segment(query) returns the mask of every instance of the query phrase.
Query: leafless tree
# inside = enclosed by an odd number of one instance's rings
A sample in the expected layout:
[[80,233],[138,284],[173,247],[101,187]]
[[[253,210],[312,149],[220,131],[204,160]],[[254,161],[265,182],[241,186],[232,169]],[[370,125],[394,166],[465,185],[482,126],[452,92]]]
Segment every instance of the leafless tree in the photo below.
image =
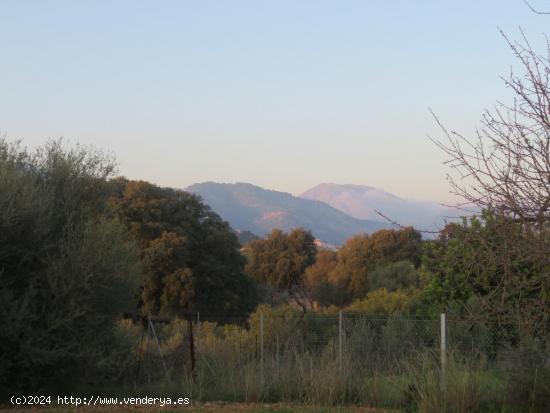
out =
[[522,43],[511,41],[505,34],[501,32],[520,64],[523,72],[520,76],[511,70],[510,75],[502,78],[506,86],[512,90],[515,97],[512,104],[497,102],[494,108],[483,113],[480,127],[473,138],[445,128],[436,115],[433,115],[446,136],[445,142],[433,140],[448,156],[447,164],[452,168],[448,177],[454,193],[460,196],[468,203],[473,204],[482,209],[489,209],[518,221],[545,225],[550,220],[550,42],[546,41],[547,50],[545,55],[535,53],[522,30]]
[[[482,310],[475,317],[489,317],[507,322],[519,321],[526,331],[533,333],[541,328],[546,332],[550,325],[550,233],[550,43],[547,38],[545,54],[536,53],[522,30],[522,42],[512,41],[501,31],[522,69],[502,78],[505,84],[513,93],[514,98],[511,104],[497,102],[492,109],[484,111],[480,126],[473,136],[466,136],[446,128],[436,115],[432,113],[443,132],[444,140],[433,140],[448,156],[446,163],[452,168],[448,176],[453,193],[463,198],[464,203],[492,212],[492,222],[486,235],[471,231],[461,241],[476,248],[468,278],[485,293],[480,295]],[[478,274],[487,274],[488,279]]]

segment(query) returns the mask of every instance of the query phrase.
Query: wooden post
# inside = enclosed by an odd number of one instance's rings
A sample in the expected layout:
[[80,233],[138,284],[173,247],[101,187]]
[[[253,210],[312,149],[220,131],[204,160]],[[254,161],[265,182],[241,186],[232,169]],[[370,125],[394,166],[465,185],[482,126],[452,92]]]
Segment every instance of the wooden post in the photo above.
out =
[[150,356],[149,352],[150,340],[150,330],[149,317],[146,319],[148,320],[147,325],[147,343],[145,357],[146,355],[147,381],[149,385],[151,381],[150,372]]
[[187,321],[188,327],[189,344],[191,363],[191,373],[193,381],[197,380],[196,379],[195,370],[195,352],[194,345],[193,328],[192,321],[190,317]]
[[197,312],[197,332],[196,347],[199,348],[200,330],[200,312]]
[[[200,314],[201,313],[197,312],[197,321],[196,338],[195,349],[195,353],[198,354],[200,350],[199,342],[200,338]],[[203,357],[204,359],[204,354],[201,353]]]

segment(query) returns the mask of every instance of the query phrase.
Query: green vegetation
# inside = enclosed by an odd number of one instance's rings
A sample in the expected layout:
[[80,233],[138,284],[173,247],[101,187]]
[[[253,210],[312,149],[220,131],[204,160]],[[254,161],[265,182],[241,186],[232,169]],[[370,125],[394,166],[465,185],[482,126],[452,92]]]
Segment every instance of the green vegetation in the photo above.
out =
[[[181,413],[392,413],[392,411],[379,409],[374,409],[362,407],[343,407],[333,408],[327,407],[296,404],[283,404],[279,403],[275,404],[237,403],[230,403],[218,402],[216,403],[203,403],[182,408],[178,408],[140,407],[140,411],[162,413],[162,412]],[[74,408],[57,407],[40,410],[46,413],[65,413],[74,412],[79,409]],[[123,411],[123,409],[117,408],[101,408],[87,407],[85,410],[91,413],[99,412],[104,413]],[[17,409],[18,412],[25,413],[25,409]],[[29,412],[34,410],[29,409]]]
[[316,247],[314,243],[315,239],[311,233],[302,229],[296,229],[287,234],[279,230],[274,230],[266,239],[262,239],[251,242],[246,249],[246,253],[248,260],[245,271],[252,277],[272,290],[274,294],[286,293],[296,294],[297,288],[301,287],[305,270],[315,262]]
[[[356,404],[409,411],[498,412],[544,411],[550,397],[548,318],[548,260],[541,246],[548,242],[546,227],[536,229],[494,212],[447,226],[437,240],[424,241],[415,229],[384,230],[351,238],[337,251],[317,250],[312,233],[299,228],[288,233],[276,230],[264,239],[254,240],[242,248],[233,229],[194,195],[140,181],[112,178],[113,162],[91,148],[67,148],[58,140],[32,153],[19,145],[0,141],[0,244],[1,308],[0,373],[4,393],[26,391],[91,391],[113,393],[181,395],[182,389],[195,401],[223,400],[237,402],[293,402],[327,406]],[[445,376],[440,369],[437,313],[449,313],[451,337]],[[344,321],[339,331],[339,311]]]
[[301,304],[301,295],[305,270],[315,262],[315,239],[310,232],[298,227],[287,234],[280,230],[274,229],[268,237],[251,242],[244,251],[247,257],[246,272],[258,282],[263,285],[265,290],[271,293],[266,295],[273,301],[281,298],[281,294],[289,295],[295,299],[297,303]]
[[[457,412],[544,412],[548,399],[548,377],[550,369],[544,364],[550,353],[543,340],[523,340],[518,347],[493,343],[499,338],[493,325],[484,326],[491,332],[484,332],[482,327],[468,322],[449,320],[449,349],[445,376],[441,373],[438,341],[439,325],[438,321],[407,318],[398,313],[385,317],[376,314],[345,311],[343,317],[343,337],[341,355],[338,333],[338,309],[327,309],[324,314],[309,312],[305,313],[289,304],[280,306],[260,305],[244,325],[201,322],[196,335],[198,355],[196,377],[190,378],[179,363],[180,347],[185,340],[180,321],[158,326],[157,333],[161,340],[162,352],[170,368],[171,383],[167,381],[162,370],[154,369],[152,383],[148,386],[144,368],[138,380],[140,394],[162,394],[175,397],[183,391],[195,401],[219,400],[254,403],[296,402],[319,405],[359,405],[408,411],[435,412],[444,409]],[[158,365],[159,358],[155,343],[143,348],[144,362]],[[262,348],[258,342],[262,323],[264,331]],[[137,328],[134,333],[136,342],[141,332]]]
[[120,341],[113,326],[123,312],[131,310],[135,304],[134,295],[141,281],[141,272],[136,247],[118,220],[110,218],[105,200],[106,188],[104,184],[113,171],[113,163],[100,153],[83,147],[65,149],[61,142],[52,142],[32,153],[19,145],[0,141],[0,386],[4,394],[13,389],[70,389],[84,383],[99,383],[109,376],[114,380],[123,374],[128,363],[127,343]]
[[453,223],[439,240],[425,243],[425,253],[423,262],[424,274],[424,297],[432,312],[452,308],[461,309],[467,304],[477,306],[475,315],[480,321],[490,318],[504,324],[512,322],[519,324],[525,334],[548,333],[550,309],[549,290],[550,262],[544,246],[550,245],[550,233],[547,229],[541,230],[534,230],[511,219],[486,211],[482,217],[465,220],[461,225]]
[[[274,230],[268,237],[240,244],[234,230],[197,196],[145,182],[114,177],[114,161],[92,148],[64,146],[63,141],[53,141],[33,152],[0,139],[0,396],[16,393],[75,393],[181,396],[182,391],[194,401],[279,402],[327,406],[358,405],[424,413],[546,412],[550,403],[550,229],[548,86],[549,61],[528,48],[509,43],[526,70],[526,79],[512,76],[507,83],[515,91],[520,104],[504,109],[508,118],[486,112],[478,144],[442,127],[450,145],[438,144],[449,156],[453,167],[471,179],[472,189],[450,180],[454,189],[480,210],[480,214],[446,226],[434,240],[422,240],[420,232],[410,227],[355,235],[336,251],[318,250],[312,233],[299,227],[288,232]],[[438,313],[448,314],[447,351],[441,353]],[[490,151],[482,139],[489,138]]]
[[149,183],[118,179],[110,182],[112,190],[109,200],[119,218],[127,227],[130,235],[135,239],[140,247],[142,263],[146,274],[141,293],[140,302],[142,312],[146,314],[185,318],[190,314],[201,312],[205,314],[228,313],[247,313],[257,305],[255,285],[244,273],[245,258],[240,254],[236,235],[224,221],[194,195],[167,188],[161,188]]

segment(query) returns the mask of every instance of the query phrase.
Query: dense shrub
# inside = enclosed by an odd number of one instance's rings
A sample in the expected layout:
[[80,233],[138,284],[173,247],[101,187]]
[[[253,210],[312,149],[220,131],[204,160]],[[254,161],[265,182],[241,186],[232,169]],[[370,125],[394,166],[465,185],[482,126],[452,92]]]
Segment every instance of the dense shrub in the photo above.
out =
[[417,293],[413,291],[399,290],[390,293],[385,287],[371,292],[367,294],[366,298],[357,300],[344,309],[348,312],[371,314],[385,314],[406,313],[410,305],[415,298]]

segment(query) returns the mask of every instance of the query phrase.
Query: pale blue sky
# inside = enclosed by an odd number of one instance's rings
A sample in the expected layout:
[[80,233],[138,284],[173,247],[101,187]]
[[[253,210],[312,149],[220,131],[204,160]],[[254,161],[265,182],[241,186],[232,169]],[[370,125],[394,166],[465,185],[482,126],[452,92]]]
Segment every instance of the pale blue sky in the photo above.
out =
[[[21,138],[32,147],[59,136],[115,152],[124,176],[149,180],[164,186],[184,187],[199,181],[243,181],[297,194],[320,182],[354,183],[376,186],[406,197],[449,200],[442,155],[426,137],[439,135],[427,108],[432,107],[449,127],[466,132],[473,131],[483,108],[508,95],[497,75],[506,73],[515,60],[498,31],[498,26],[514,38],[519,38],[518,26],[523,27],[534,44],[541,44],[542,33],[550,27],[550,16],[533,15],[521,0],[421,1],[318,1],[204,1],[0,1],[0,129],[11,138]],[[543,9],[550,1],[533,0],[532,4]]]

